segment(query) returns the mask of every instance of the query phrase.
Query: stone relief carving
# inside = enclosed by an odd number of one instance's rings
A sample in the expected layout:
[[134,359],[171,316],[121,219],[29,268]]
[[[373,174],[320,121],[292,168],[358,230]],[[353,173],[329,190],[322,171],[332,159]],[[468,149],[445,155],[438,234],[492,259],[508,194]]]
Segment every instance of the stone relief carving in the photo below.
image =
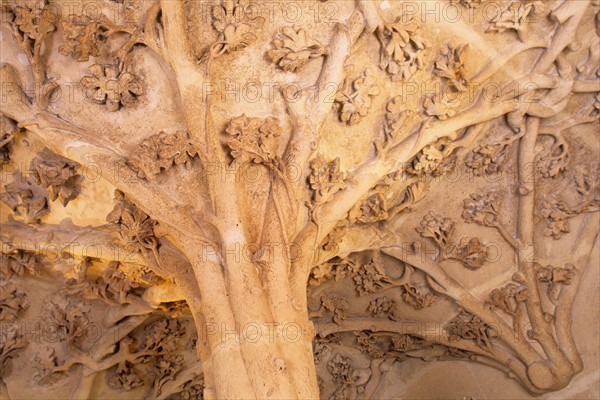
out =
[[[2,2],[0,128],[1,203],[0,328],[0,397],[35,396],[41,390],[51,398],[117,398],[188,399],[254,398],[349,399],[494,397],[477,381],[477,394],[432,387],[425,377],[396,379],[428,362],[438,378],[458,361],[484,365],[475,379],[493,379],[512,391],[507,399],[543,395],[595,398],[589,377],[600,368],[592,359],[599,347],[581,353],[595,331],[579,329],[599,307],[593,282],[597,277],[600,198],[597,125],[600,117],[599,1],[436,0],[436,18],[429,18],[416,1],[289,1],[280,11],[250,0],[221,0],[212,3],[174,0],[81,2],[68,7],[57,1],[6,0]],[[268,86],[269,95],[251,99],[237,85],[245,81]],[[450,8],[460,16],[456,21],[441,9]],[[466,389],[471,378],[459,376]],[[290,22],[292,8],[299,18]]]

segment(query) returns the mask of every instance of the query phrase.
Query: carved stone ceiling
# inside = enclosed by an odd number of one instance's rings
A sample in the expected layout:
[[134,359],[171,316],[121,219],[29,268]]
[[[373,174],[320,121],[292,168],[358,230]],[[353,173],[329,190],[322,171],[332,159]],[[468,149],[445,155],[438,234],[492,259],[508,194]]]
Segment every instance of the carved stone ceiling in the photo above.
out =
[[599,231],[600,2],[596,0],[409,0],[279,1],[219,0],[2,0],[0,40],[1,263],[0,268],[0,399],[212,399],[216,398],[445,399],[600,399]]

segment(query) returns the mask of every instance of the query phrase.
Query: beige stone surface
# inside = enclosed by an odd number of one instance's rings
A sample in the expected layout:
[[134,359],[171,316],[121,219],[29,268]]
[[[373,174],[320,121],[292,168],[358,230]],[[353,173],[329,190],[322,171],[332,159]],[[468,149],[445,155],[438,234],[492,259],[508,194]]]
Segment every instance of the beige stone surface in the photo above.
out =
[[258,0],[1,0],[0,51],[0,399],[533,399],[600,399],[600,218],[600,2],[596,0],[329,0],[276,1]]

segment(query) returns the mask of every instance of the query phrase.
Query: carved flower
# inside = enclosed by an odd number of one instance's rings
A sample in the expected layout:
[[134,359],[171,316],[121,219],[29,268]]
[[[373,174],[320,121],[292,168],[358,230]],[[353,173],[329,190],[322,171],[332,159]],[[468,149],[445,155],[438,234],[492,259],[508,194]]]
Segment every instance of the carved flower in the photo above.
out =
[[86,76],[81,79],[80,83],[86,89],[87,97],[97,104],[106,104],[109,111],[117,111],[121,105],[129,107],[134,105],[137,101],[138,97],[144,93],[143,87],[136,76],[127,72],[119,72],[117,66],[94,64],[89,69],[93,76]]
[[278,118],[269,117],[264,120],[257,118],[250,118],[244,114],[232,119],[225,132],[234,137],[226,143],[231,148],[231,154],[233,158],[242,162],[250,162],[261,163],[273,166],[276,162],[279,143],[277,139],[281,134],[281,129]]
[[405,79],[410,79],[418,70],[422,69],[424,65],[423,56],[423,51],[426,47],[426,43],[419,33],[420,23],[411,16],[399,16],[393,24],[386,24],[378,33],[379,38],[382,47],[380,57],[380,68],[388,73],[392,81],[399,81]]
[[65,56],[71,56],[75,59],[80,62],[88,61],[90,56],[98,57],[100,54],[99,42],[107,40],[104,35],[106,29],[102,27],[98,21],[93,19],[86,15],[70,15],[68,20],[62,22],[62,26],[64,31],[65,42],[59,48],[59,52]]
[[497,222],[498,212],[499,207],[496,192],[491,191],[483,195],[476,193],[472,193],[469,198],[465,199],[463,203],[464,210],[462,214],[463,219],[468,223],[477,223],[486,226],[495,226]]
[[326,53],[325,47],[307,35],[306,31],[301,28],[284,27],[277,35],[272,44],[275,48],[266,53],[272,61],[286,72],[294,72],[301,68],[307,63],[309,59],[320,57]]
[[9,281],[0,281],[0,321],[13,321],[18,318],[21,314],[29,308],[29,302],[27,298],[27,294],[18,290],[14,283]]
[[563,234],[570,232],[569,222],[568,220],[571,216],[571,212],[563,202],[553,196],[542,202],[542,216],[547,219],[547,227],[544,233],[547,236],[551,236],[556,240],[561,238]]
[[454,223],[452,219],[443,217],[433,211],[429,211],[422,219],[419,227],[416,228],[417,232],[423,237],[427,238],[428,237],[433,239],[437,243],[440,248],[444,249],[448,244],[449,237],[451,236],[454,231]]
[[75,174],[79,168],[79,164],[53,153],[46,148],[36,156],[31,162],[30,167],[34,172],[37,182],[47,189],[52,201],[58,198],[65,207],[69,202],[77,197],[81,190],[80,186],[83,176]]
[[248,0],[222,0],[222,5],[217,5],[212,8],[213,16],[213,27],[220,33],[216,43],[211,46],[212,53],[217,56],[227,52],[236,51],[246,47],[255,41],[258,37],[254,32],[262,27],[265,19],[259,16],[254,16],[249,13],[250,9]]
[[370,68],[366,68],[364,72],[351,80],[347,78],[344,82],[343,88],[336,94],[335,101],[340,104],[339,116],[341,121],[351,125],[359,123],[361,119],[367,115],[371,106],[373,97],[379,95],[380,90],[376,83]]
[[434,73],[440,77],[448,80],[448,81],[456,90],[463,92],[467,90],[468,80],[467,82],[464,62],[465,52],[469,44],[463,44],[456,46],[449,43],[443,46],[434,62],[435,68]]
[[311,172],[308,178],[310,186],[313,191],[313,198],[315,203],[322,204],[330,200],[333,195],[345,187],[345,174],[340,171],[340,158],[338,157],[330,161],[326,161],[320,153],[310,163]]
[[433,95],[425,98],[423,105],[425,109],[426,114],[431,117],[436,117],[440,120],[445,120],[456,115],[456,109],[452,108],[452,100],[447,96],[438,93],[438,94]]

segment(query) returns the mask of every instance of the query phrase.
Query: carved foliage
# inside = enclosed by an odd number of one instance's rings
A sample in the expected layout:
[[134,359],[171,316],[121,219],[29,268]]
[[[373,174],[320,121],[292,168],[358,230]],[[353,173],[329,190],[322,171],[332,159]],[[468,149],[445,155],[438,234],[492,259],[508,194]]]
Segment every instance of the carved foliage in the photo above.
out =
[[339,157],[327,162],[320,153],[310,162],[310,168],[311,172],[308,178],[310,186],[313,191],[313,200],[315,204],[322,204],[328,202],[334,194],[345,187],[345,178],[346,174],[340,171],[340,161]]
[[0,280],[0,321],[13,321],[18,318],[21,314],[29,308],[29,302],[26,293],[19,291],[14,283],[10,281],[4,281]]
[[40,262],[39,257],[37,254],[20,250],[17,250],[0,254],[0,280],[10,280],[13,275],[22,276],[27,272],[31,275],[36,275]]
[[272,62],[287,72],[295,72],[300,69],[311,59],[320,57],[327,52],[324,46],[309,36],[304,29],[300,28],[284,27],[276,36],[272,43],[274,48],[267,53]]
[[[468,44],[455,45],[447,43],[440,51],[434,62],[435,66],[434,73],[438,76],[446,80],[453,87],[460,92],[466,91],[468,83],[464,64],[465,54]],[[443,96],[444,100],[447,96]]]
[[105,65],[95,64],[89,67],[92,76],[84,76],[80,82],[83,87],[86,91],[86,97],[97,104],[105,104],[110,112],[118,111],[121,106],[130,107],[136,104],[140,95],[144,94],[144,89],[138,77],[131,73],[121,70],[117,65]]
[[281,129],[278,118],[270,117],[264,120],[248,117],[244,114],[231,120],[226,132],[233,137],[227,143],[231,150],[231,154],[233,158],[240,162],[249,162],[260,163],[273,166],[276,164],[278,145],[279,147],[278,138],[281,134]]
[[47,189],[50,199],[53,201],[59,198],[64,207],[65,206],[77,197],[81,190],[80,186],[83,176],[77,174],[80,165],[72,161],[57,155],[47,149],[43,149],[31,162],[31,168],[38,183]]
[[500,288],[492,290],[489,295],[488,306],[493,309],[498,308],[512,316],[516,316],[520,304],[527,300],[529,293],[527,288],[518,284],[512,282]]
[[378,32],[379,39],[382,47],[380,57],[380,68],[388,73],[392,81],[408,80],[419,70],[424,67],[423,52],[426,47],[426,43],[420,34],[420,22],[411,16],[399,16],[394,23],[384,25]]
[[264,23],[264,18],[259,16],[252,15],[251,1],[247,0],[222,0],[220,5],[215,5],[212,9],[213,19],[213,26],[219,35],[216,43],[211,46],[211,50],[214,55],[220,55],[224,53],[240,50],[246,47],[258,39],[256,32],[261,28]]
[[45,190],[41,186],[36,183],[32,177],[18,175],[13,177],[13,181],[5,185],[5,192],[0,195],[0,200],[9,206],[18,218],[29,224],[34,223],[39,223],[42,218],[49,213],[50,210]]
[[134,248],[141,250],[145,249],[150,250],[155,250],[158,245],[158,240],[154,233],[154,227],[156,222],[134,204],[127,200],[122,192],[115,190],[115,207],[107,217],[107,222],[117,224],[121,240],[126,245],[134,246]]
[[352,78],[346,78],[341,90],[336,94],[335,101],[340,104],[339,111],[339,119],[349,125],[354,125],[360,122],[368,113],[372,103],[372,98],[380,94],[380,90],[374,79],[372,71],[367,67],[361,74]]
[[167,170],[174,165],[184,165],[190,169],[193,158],[196,156],[197,152],[189,139],[188,133],[184,131],[178,131],[173,134],[168,134],[164,132],[152,136],[142,142],[136,149],[130,163],[138,172],[141,177],[151,180],[155,179],[163,170]]
[[75,59],[80,62],[88,61],[90,56],[96,57],[100,55],[100,51],[99,46],[100,42],[106,40],[104,34],[106,30],[98,21],[93,19],[86,15],[70,15],[68,20],[62,21],[62,25],[64,32],[65,42],[59,48],[59,52],[65,56],[71,56]]
[[1,167],[8,163],[13,150],[12,142],[17,130],[16,124],[13,121],[2,114],[0,114],[0,167]]
[[463,310],[461,310],[445,327],[450,341],[466,340],[473,341],[481,348],[488,351],[492,351],[492,344],[491,339],[497,337],[496,332],[487,324],[478,317]]

